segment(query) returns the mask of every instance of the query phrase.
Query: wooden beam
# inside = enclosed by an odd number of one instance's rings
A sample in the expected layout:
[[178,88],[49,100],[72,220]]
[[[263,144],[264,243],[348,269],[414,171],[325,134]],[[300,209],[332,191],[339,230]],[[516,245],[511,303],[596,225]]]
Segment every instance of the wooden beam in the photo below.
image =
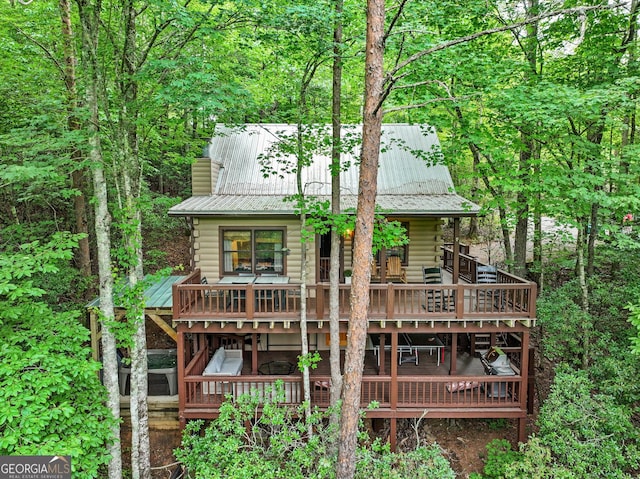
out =
[[450,370],[449,375],[453,376],[457,374],[457,351],[458,337],[458,333],[452,333],[451,347],[450,358]]
[[456,217],[454,218],[453,239],[453,264],[452,279],[454,284],[458,284],[459,280],[460,264],[460,218]]
[[394,417],[390,419],[390,448],[391,452],[395,452],[396,451],[397,443],[397,419]]
[[379,361],[379,375],[384,375],[385,373],[385,334],[381,333],[380,332],[379,341],[379,349],[378,353]]
[[178,337],[177,332],[161,317],[155,314],[151,313],[147,313],[147,316],[156,324],[170,337],[177,343]]
[[398,374],[398,332],[394,330],[391,334],[391,355],[390,359],[391,369],[390,401],[390,406],[393,411],[397,408],[398,396],[398,384],[397,380]]
[[252,375],[258,375],[258,333],[252,333],[252,350],[251,354],[252,360],[251,358]]

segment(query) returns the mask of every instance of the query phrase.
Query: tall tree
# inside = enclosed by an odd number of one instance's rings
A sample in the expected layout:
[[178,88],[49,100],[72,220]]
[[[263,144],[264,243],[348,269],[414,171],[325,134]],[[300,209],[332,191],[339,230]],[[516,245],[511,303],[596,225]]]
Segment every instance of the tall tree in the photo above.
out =
[[365,93],[364,100],[362,146],[360,161],[357,213],[354,235],[353,262],[354,266],[350,300],[351,304],[344,372],[342,413],[339,440],[338,461],[336,478],[341,479],[353,478],[355,470],[355,455],[360,405],[361,385],[368,324],[369,288],[371,273],[373,230],[377,189],[377,179],[382,123],[382,105],[384,90],[384,79],[385,9],[384,0],[367,0],[367,22],[365,67]]
[[99,28],[101,16],[101,0],[94,2],[90,0],[77,0],[82,36],[82,59],[86,78],[85,82],[86,88],[85,99],[89,114],[87,128],[89,132],[89,156],[91,167],[95,200],[95,223],[98,265],[100,309],[103,374],[103,382],[107,390],[107,405],[116,420],[112,428],[113,440],[109,448],[110,460],[108,466],[108,478],[113,479],[120,479],[122,475],[122,467],[120,433],[120,396],[119,392],[117,346],[115,334],[112,329],[115,322],[114,307],[114,283],[111,259],[111,216],[109,212],[107,187],[100,129],[99,93],[102,83],[101,72],[97,64],[98,60]]
[[[343,0],[335,0],[335,16],[333,37],[332,98],[332,127],[331,172],[332,178],[331,193],[331,212],[334,217],[340,215],[341,211],[340,193],[341,149],[341,138],[342,122],[341,117],[342,72],[343,32],[342,18],[343,12]],[[329,304],[330,326],[330,345],[331,393],[330,402],[333,406],[337,405],[342,393],[342,380],[340,340],[339,307],[340,256],[341,246],[341,234],[334,224],[331,229],[330,274],[330,300]],[[332,420],[338,423],[337,410],[332,416]]]
[[[81,123],[78,117],[78,97],[76,73],[76,66],[77,62],[74,43],[71,13],[71,5],[69,0],[59,0],[59,7],[61,18],[64,55],[64,81],[67,93],[67,124],[70,131],[80,131]],[[80,239],[77,257],[78,266],[83,276],[88,277],[92,274],[87,211],[85,197],[87,188],[86,181],[86,168],[84,167],[81,149],[77,145],[72,151],[72,164],[78,165],[72,171],[72,184],[76,191],[74,198],[74,207],[76,231],[84,236]]]

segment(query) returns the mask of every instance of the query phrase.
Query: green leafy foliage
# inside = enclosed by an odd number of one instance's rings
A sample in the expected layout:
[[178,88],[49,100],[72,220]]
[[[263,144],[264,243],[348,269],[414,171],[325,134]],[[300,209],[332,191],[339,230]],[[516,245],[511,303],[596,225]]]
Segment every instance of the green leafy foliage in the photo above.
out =
[[506,471],[513,463],[519,461],[521,457],[520,453],[512,450],[511,444],[506,439],[495,439],[486,445],[487,453],[487,459],[484,466],[482,475],[477,474],[480,477],[490,479],[504,479]]
[[101,398],[106,396],[99,379],[100,364],[91,359],[91,353],[88,347],[89,331],[80,324],[78,312],[56,312],[40,299],[43,292],[33,280],[34,276],[46,274],[54,279],[58,273],[58,264],[69,259],[75,239],[67,235],[58,235],[44,245],[36,242],[22,246],[17,253],[0,253],[0,330],[0,401],[4,405],[0,410],[0,455],[68,455],[72,457],[73,476],[83,478],[98,477],[101,468],[107,461],[106,447],[112,439],[111,430],[114,420]]
[[[328,422],[329,412],[316,411],[306,420],[301,411],[277,403],[285,399],[282,383],[276,383],[275,388],[266,392],[261,402],[256,395],[244,395],[235,401],[226,401],[221,407],[219,417],[215,419],[202,431],[203,421],[191,421],[185,430],[181,447],[173,452],[185,467],[190,478],[250,478],[277,479],[285,477],[289,479],[325,479],[335,477],[335,471],[337,430]],[[360,479],[383,478],[452,479],[456,476],[437,445],[418,449],[411,452],[394,454],[389,451],[389,445],[375,441],[370,447],[361,446],[357,453],[357,468],[355,478]],[[311,421],[314,431],[313,436],[308,436],[308,424],[304,421]]]
[[541,444],[549,448],[555,463],[571,471],[575,478],[620,478],[631,477],[628,472],[640,465],[638,448],[640,436],[638,429],[632,422],[630,408],[618,404],[612,396],[595,392],[595,386],[584,371],[561,370],[557,373],[551,392],[541,409],[539,420],[539,435]]

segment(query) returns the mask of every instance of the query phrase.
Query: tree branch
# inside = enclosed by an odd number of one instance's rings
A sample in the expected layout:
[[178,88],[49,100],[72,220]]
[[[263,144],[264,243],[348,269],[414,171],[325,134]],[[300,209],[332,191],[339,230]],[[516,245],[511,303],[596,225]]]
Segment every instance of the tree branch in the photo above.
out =
[[[23,30],[18,27],[17,30],[20,34],[24,35],[26,38],[32,42],[42,50],[43,50],[46,56],[53,62],[56,67],[60,72],[63,78],[64,78],[65,71],[64,68],[59,62],[49,49],[43,44]],[[25,5],[28,3],[19,2]]]
[[482,37],[519,28],[544,19],[564,15],[568,15],[603,9],[610,9],[623,5],[621,4],[610,5],[584,6],[559,10],[545,13],[512,24],[485,30],[453,40],[445,42],[423,51],[416,53],[403,62],[399,64],[387,74],[386,82],[393,84],[396,73],[407,66],[423,57],[459,44],[466,43]]
[[391,33],[392,30],[395,25],[398,21],[404,10],[404,8],[407,2],[407,0],[402,0],[400,4],[398,5],[397,10],[386,31],[383,37],[383,42],[386,42],[387,39]]
[[463,97],[457,97],[437,98],[431,99],[419,104],[406,105],[394,107],[389,108],[384,110],[384,114],[399,111],[421,108],[430,104],[438,102],[453,101],[458,101],[458,100],[471,98],[471,96],[465,96]]

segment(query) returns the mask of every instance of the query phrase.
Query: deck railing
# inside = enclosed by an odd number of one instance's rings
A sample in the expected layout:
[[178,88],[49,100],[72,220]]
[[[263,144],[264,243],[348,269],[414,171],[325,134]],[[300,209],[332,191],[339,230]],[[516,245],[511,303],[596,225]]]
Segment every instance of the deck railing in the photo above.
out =
[[[370,284],[369,317],[371,321],[446,321],[501,320],[507,318],[522,320],[535,318],[536,285],[505,273],[500,273],[498,284],[402,284],[398,283]],[[200,284],[199,271],[195,271],[183,281],[173,285],[173,321],[281,321],[290,322],[299,320],[301,307],[301,288],[299,284]],[[307,284],[307,317],[311,320],[324,321],[329,319],[329,283]],[[341,320],[347,320],[350,313],[350,285],[341,284],[339,294],[339,312]]]
[[[374,402],[380,409],[397,408],[483,408],[516,407],[522,406],[521,400],[522,376],[397,376],[397,386],[393,388],[391,376],[378,375],[362,377],[361,403],[364,407]],[[223,376],[209,376],[189,375],[184,378],[185,391],[184,400],[184,409],[218,408],[225,400],[236,399],[242,394],[250,394],[261,399],[270,398],[283,404],[300,405],[304,399],[301,376],[265,376],[261,375]],[[328,407],[330,396],[330,382],[327,376],[312,376],[310,394],[312,405],[322,407]]]

